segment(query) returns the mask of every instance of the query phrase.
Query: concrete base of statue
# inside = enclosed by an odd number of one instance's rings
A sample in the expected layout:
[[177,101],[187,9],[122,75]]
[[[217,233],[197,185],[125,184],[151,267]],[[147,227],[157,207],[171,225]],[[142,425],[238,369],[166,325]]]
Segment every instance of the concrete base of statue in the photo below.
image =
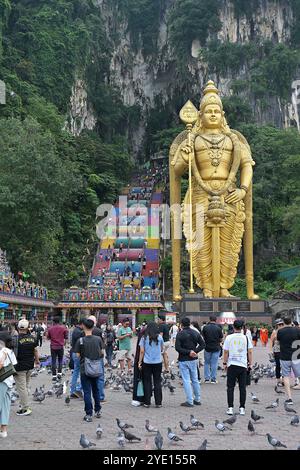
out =
[[204,298],[201,293],[192,293],[194,294],[184,293],[181,301],[176,303],[177,308],[182,319],[185,316],[189,317],[192,321],[197,321],[201,327],[202,322],[209,321],[209,316],[213,314],[217,315],[217,322],[222,324],[226,323],[228,324],[233,322],[235,318],[243,318],[247,322],[259,322],[272,324],[272,315],[267,301],[259,299],[260,300],[251,300],[234,297],[226,298]]

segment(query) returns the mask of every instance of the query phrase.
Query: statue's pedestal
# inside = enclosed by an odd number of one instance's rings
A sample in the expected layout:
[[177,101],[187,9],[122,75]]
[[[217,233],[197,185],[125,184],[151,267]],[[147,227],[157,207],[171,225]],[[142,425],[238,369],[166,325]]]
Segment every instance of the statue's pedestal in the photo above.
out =
[[237,318],[244,318],[246,322],[255,322],[272,323],[272,316],[269,307],[268,302],[264,300],[255,300],[241,299],[236,297],[228,298],[205,298],[200,294],[191,294],[187,293],[183,295],[182,300],[176,304],[180,313],[180,318],[187,316],[193,321],[197,321],[200,323],[204,321],[208,321],[210,315],[214,314],[218,317],[224,316],[224,313],[229,312],[233,312]]

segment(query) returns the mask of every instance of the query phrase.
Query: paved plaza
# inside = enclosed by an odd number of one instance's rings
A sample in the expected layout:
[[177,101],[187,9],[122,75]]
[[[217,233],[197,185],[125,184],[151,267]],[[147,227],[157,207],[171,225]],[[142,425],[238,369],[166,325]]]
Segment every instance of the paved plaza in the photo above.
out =
[[[154,437],[145,430],[145,419],[149,418],[152,425],[159,428],[164,440],[163,450],[196,450],[204,440],[208,439],[208,450],[261,449],[270,449],[265,433],[269,433],[287,445],[288,449],[295,450],[300,444],[300,427],[290,426],[291,414],[286,412],[283,407],[284,395],[276,395],[274,391],[275,379],[261,378],[256,386],[253,382],[247,390],[246,416],[238,418],[232,429],[220,435],[214,426],[215,419],[222,420],[227,419],[226,410],[226,379],[221,377],[219,371],[218,384],[203,384],[201,388],[202,405],[191,408],[180,407],[180,403],[184,400],[183,390],[177,377],[175,383],[176,388],[173,395],[168,389],[163,389],[163,407],[157,410],[153,405],[150,409],[131,407],[131,393],[106,389],[107,402],[103,404],[101,420],[94,419],[92,423],[84,423],[83,400],[72,400],[69,406],[65,404],[65,398],[47,397],[42,404],[32,402],[32,416],[16,417],[17,403],[12,406],[8,438],[0,440],[0,450],[7,449],[69,449],[73,450],[80,449],[79,442],[80,434],[84,433],[91,441],[96,443],[96,449],[117,450],[116,437],[118,432],[116,417],[126,421],[134,426],[133,433],[142,439],[140,443],[126,443],[125,449],[154,450]],[[179,426],[180,420],[189,425],[191,412],[205,425],[204,430],[196,430],[184,435]],[[51,377],[46,371],[31,379],[31,391],[44,384],[47,392],[51,387]],[[255,425],[256,435],[250,435],[247,428],[252,408],[258,414],[264,416],[262,423]],[[258,346],[254,351],[254,362],[268,364],[268,349]],[[167,426],[184,440],[176,444],[170,444],[167,437]],[[294,410],[300,413],[300,391],[293,391]],[[280,397],[280,407],[275,411],[266,410],[265,407]],[[97,440],[95,431],[99,420],[104,431],[101,439]],[[253,406],[250,396],[252,390],[261,402]],[[170,353],[170,359],[176,363],[177,355],[173,348]],[[49,353],[49,343],[45,341],[42,353]],[[236,388],[235,410],[238,411],[238,389]],[[71,379],[69,370],[64,380]]]

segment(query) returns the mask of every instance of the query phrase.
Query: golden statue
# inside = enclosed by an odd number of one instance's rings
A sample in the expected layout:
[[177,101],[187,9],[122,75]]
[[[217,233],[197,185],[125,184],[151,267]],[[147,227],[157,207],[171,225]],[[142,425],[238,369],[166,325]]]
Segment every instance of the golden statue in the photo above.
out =
[[[187,246],[190,256],[191,278],[190,292],[193,292],[193,278],[203,291],[203,295],[208,298],[231,297],[229,290],[234,284],[243,239],[247,290],[248,299],[258,299],[254,292],[253,261],[252,183],[253,169],[254,163],[249,145],[243,135],[228,126],[219,93],[213,82],[209,81],[204,91],[199,113],[189,100],[181,111],[180,116],[188,129],[177,136],[170,149],[170,184],[171,208],[181,203],[181,177],[185,171],[189,169],[189,187],[182,205],[183,232],[187,240]],[[178,227],[178,219],[172,212],[172,252],[173,274],[173,300],[180,300],[180,238],[174,235]],[[200,211],[205,218],[201,235],[196,228]],[[239,176],[239,189],[236,184]],[[200,236],[201,244],[197,243]]]

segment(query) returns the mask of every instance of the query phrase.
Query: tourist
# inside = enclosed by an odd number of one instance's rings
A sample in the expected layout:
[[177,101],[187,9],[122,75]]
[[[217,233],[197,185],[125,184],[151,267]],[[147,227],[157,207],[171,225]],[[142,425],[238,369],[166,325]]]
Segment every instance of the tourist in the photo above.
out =
[[218,361],[220,356],[221,344],[223,339],[223,335],[222,330],[220,326],[216,324],[216,316],[211,314],[209,323],[204,326],[202,330],[203,337],[205,342],[204,363],[204,367],[205,383],[217,384],[217,375]]
[[[98,383],[100,396],[100,400],[101,402],[105,402],[105,394],[104,390],[105,384],[105,376],[104,363],[103,356],[100,360],[101,373],[98,379]],[[93,321],[94,325],[95,325],[93,329],[92,334],[99,337],[103,340],[103,336],[105,331],[105,324],[101,325],[99,322],[98,324],[96,318],[93,314],[88,317],[89,320]]]
[[106,328],[105,337],[105,344],[106,358],[108,367],[112,367],[112,361],[113,353],[115,342],[115,334],[113,329],[111,325],[109,323]]
[[158,315],[158,323],[159,331],[163,339],[164,345],[164,350],[163,354],[164,362],[164,368],[167,372],[169,369],[169,362],[168,351],[170,344],[170,336],[169,327],[166,322],[165,317],[164,315]]
[[75,351],[75,346],[79,338],[84,336],[83,325],[83,317],[78,322],[72,333],[71,340],[71,349],[70,354],[72,358],[73,364],[73,369],[70,388],[70,398],[75,399],[82,397],[82,388],[80,380],[80,359],[77,355]]
[[263,346],[266,347],[267,347],[268,339],[268,335],[269,333],[267,328],[263,327],[260,330],[260,340]]
[[137,395],[138,391],[138,385],[140,381],[141,379],[142,381],[142,372],[139,368],[138,363],[139,365],[140,349],[140,341],[143,336],[144,333],[147,325],[147,322],[143,322],[141,326],[138,330],[136,349],[134,360],[133,379],[133,393],[131,405],[136,407],[141,406],[144,402],[144,395]]
[[199,333],[190,328],[190,319],[186,317],[181,320],[182,330],[177,334],[175,348],[179,355],[178,357],[180,373],[183,381],[184,390],[186,395],[186,401],[180,404],[181,406],[188,407],[192,407],[195,405],[201,405],[201,401],[200,392],[201,392],[200,385],[198,378],[198,369],[197,367],[198,353],[205,348],[205,344]]
[[252,342],[254,347],[258,346],[257,345],[257,344],[259,337],[259,331],[257,327],[255,325],[252,329],[251,334]]
[[175,323],[171,326],[170,331],[171,343],[171,347],[175,347],[176,337],[179,329],[176,323]]
[[[52,381],[55,382],[62,379],[62,368],[64,352],[64,348],[66,345],[68,337],[68,332],[67,328],[59,323],[60,321],[59,317],[53,317],[53,326],[48,329],[47,333],[47,337],[50,341],[51,360],[52,366]],[[56,374],[57,368],[57,360],[58,362],[58,371]]]
[[[7,438],[7,429],[9,422],[10,411],[11,405],[11,390],[13,386],[14,382],[13,374],[11,375],[1,382],[0,383],[0,438]],[[12,338],[9,334],[5,332],[0,332],[0,372],[3,367],[6,367],[13,363],[14,367],[17,363],[17,361],[14,353],[12,350]]]
[[[283,328],[277,331],[277,339],[280,345],[280,360],[281,370],[283,378],[285,389],[286,394],[288,398],[285,402],[288,404],[293,404],[291,393],[290,381],[290,377],[292,370],[295,377],[299,377],[300,375],[299,356],[297,346],[300,339],[300,329],[292,326],[292,321],[290,317],[285,317],[283,320],[284,324]],[[298,386],[293,388],[298,389]]]
[[131,360],[130,356],[131,350],[131,342],[133,335],[132,329],[130,327],[130,322],[128,318],[127,318],[122,321],[122,325],[119,329],[117,334],[117,338],[119,343],[119,349],[117,355],[117,359],[120,364],[121,370],[125,370],[125,358],[128,366],[128,372],[131,372]]
[[234,390],[237,380],[239,384],[240,400],[240,406],[239,411],[240,415],[245,415],[246,394],[247,372],[251,370],[252,366],[252,357],[253,347],[247,336],[242,331],[244,323],[243,320],[234,320],[234,333],[226,337],[223,347],[224,354],[223,357],[223,365],[226,371],[227,368],[227,396],[228,406],[227,415],[234,415],[233,407],[234,405]]
[[20,403],[20,409],[15,413],[19,416],[24,416],[29,415],[33,412],[29,406],[29,386],[31,374],[34,365],[39,366],[40,364],[36,338],[29,333],[29,322],[25,319],[21,319],[18,324],[18,329],[19,333],[17,345],[17,349],[15,351],[17,362],[15,369],[16,369],[17,373],[14,377],[16,385],[16,389],[19,395]]
[[161,381],[162,365],[162,356],[164,349],[164,342],[159,330],[158,325],[154,322],[149,322],[140,341],[140,350],[138,367],[142,372],[144,391],[144,407],[149,408],[151,403],[152,387],[152,381],[153,381],[155,405],[159,409],[162,405],[162,385]]
[[93,410],[92,396],[94,400],[94,410],[96,418],[100,418],[101,416],[100,392],[99,387],[99,377],[101,373],[101,368],[100,361],[103,357],[104,344],[101,337],[93,335],[94,322],[92,320],[84,318],[82,325],[85,336],[78,339],[74,349],[80,359],[80,377],[84,396],[85,408],[85,412],[84,421],[88,422],[92,422]]
[[41,322],[39,322],[36,328],[36,335],[37,343],[39,347],[42,347],[43,337],[45,331],[43,327]]
[[275,364],[276,365],[275,372],[276,376],[277,384],[279,387],[284,385],[281,373],[280,356],[280,344],[277,338],[277,335],[278,331],[284,327],[284,323],[282,319],[279,319],[275,320],[275,327],[273,331],[272,332],[270,339],[270,356],[274,358]]

